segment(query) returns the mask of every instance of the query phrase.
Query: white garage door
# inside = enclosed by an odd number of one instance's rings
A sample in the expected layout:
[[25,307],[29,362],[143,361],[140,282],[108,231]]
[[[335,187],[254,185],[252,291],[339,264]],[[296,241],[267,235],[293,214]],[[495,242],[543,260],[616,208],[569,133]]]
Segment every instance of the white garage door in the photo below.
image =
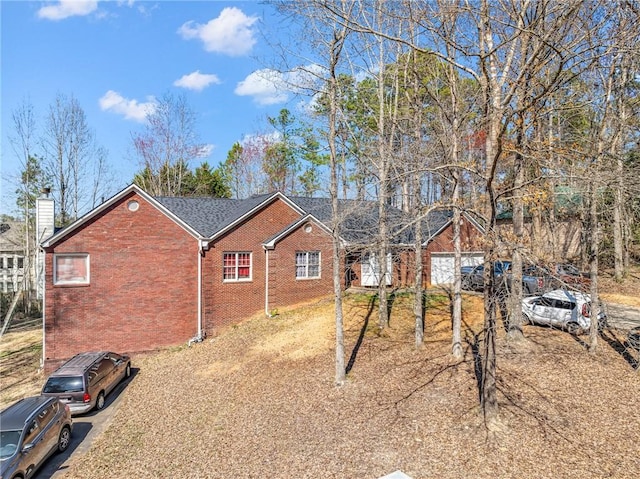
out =
[[[452,284],[454,280],[454,257],[453,253],[431,253],[431,285]],[[463,253],[461,257],[461,266],[475,266],[483,263],[483,253],[479,252],[473,252],[469,253]]]

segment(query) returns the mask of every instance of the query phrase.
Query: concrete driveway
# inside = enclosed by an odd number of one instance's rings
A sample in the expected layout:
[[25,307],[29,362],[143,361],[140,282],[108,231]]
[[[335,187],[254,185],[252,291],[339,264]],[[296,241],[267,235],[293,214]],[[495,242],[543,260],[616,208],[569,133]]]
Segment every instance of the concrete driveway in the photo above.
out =
[[626,329],[628,330],[640,326],[640,308],[625,305],[610,303],[605,303],[604,309],[607,315],[609,326],[621,329]]
[[41,467],[33,478],[40,479],[59,478],[63,476],[70,463],[86,452],[94,441],[109,425],[120,404],[123,395],[122,393],[139,371],[132,367],[131,376],[123,381],[107,396],[104,408],[100,411],[92,411],[86,414],[73,417],[73,430],[69,447],[65,452],[52,455]]

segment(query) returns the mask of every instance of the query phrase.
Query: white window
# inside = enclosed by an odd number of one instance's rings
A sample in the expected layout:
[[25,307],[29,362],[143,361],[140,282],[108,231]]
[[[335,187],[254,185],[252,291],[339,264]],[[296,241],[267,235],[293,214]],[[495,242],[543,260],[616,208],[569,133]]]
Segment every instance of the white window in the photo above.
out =
[[311,252],[296,252],[296,279],[311,278],[320,278],[320,251],[313,251]]
[[54,285],[84,285],[89,284],[89,254],[56,254],[54,257]]
[[223,281],[250,281],[252,277],[252,260],[250,252],[230,252],[228,253],[224,253],[223,258]]

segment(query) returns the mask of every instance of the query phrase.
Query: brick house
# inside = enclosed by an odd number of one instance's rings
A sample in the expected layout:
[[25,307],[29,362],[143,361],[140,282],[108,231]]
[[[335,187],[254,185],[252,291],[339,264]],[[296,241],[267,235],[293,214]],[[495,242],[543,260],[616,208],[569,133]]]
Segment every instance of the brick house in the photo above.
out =
[[[55,233],[41,244],[45,253],[44,336],[43,354],[46,370],[79,351],[101,349],[125,352],[139,352],[184,343],[192,339],[199,339],[261,311],[268,315],[282,307],[329,295],[333,290],[332,274],[331,205],[328,199],[287,197],[279,192],[241,200],[208,198],[154,198],[135,185],[131,185],[69,226]],[[342,275],[345,286],[362,285],[363,258],[371,258],[372,254],[362,252],[377,224],[375,214],[366,219],[354,210],[348,217],[360,227],[345,230],[342,240],[346,257],[351,254],[350,275]],[[431,254],[451,247],[449,238],[450,220],[441,216],[424,250],[428,261]],[[410,269],[393,263],[394,283],[402,284],[400,271]],[[431,278],[431,268],[425,275],[428,282]]]

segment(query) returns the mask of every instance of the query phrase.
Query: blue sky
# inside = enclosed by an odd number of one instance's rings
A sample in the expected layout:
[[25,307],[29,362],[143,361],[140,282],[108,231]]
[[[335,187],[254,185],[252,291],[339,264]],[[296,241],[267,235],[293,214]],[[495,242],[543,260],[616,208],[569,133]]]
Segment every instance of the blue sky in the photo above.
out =
[[210,157],[202,159],[214,167],[224,160],[233,143],[244,137],[267,129],[266,116],[275,116],[282,107],[295,111],[295,100],[290,93],[265,80],[260,72],[272,66],[270,59],[275,57],[269,42],[287,41],[288,31],[278,32],[280,20],[269,6],[259,2],[189,1],[88,1],[82,0],[46,1],[0,1],[1,26],[1,87],[2,199],[0,213],[12,213],[16,203],[12,197],[20,167],[8,137],[14,135],[11,115],[26,99],[33,105],[40,128],[49,108],[58,94],[75,97],[86,113],[88,124],[94,131],[98,143],[109,151],[109,161],[122,183],[119,187],[126,186],[140,168],[132,153],[131,132],[142,130],[145,112],[166,93],[184,94],[195,113],[201,142],[210,146]]

